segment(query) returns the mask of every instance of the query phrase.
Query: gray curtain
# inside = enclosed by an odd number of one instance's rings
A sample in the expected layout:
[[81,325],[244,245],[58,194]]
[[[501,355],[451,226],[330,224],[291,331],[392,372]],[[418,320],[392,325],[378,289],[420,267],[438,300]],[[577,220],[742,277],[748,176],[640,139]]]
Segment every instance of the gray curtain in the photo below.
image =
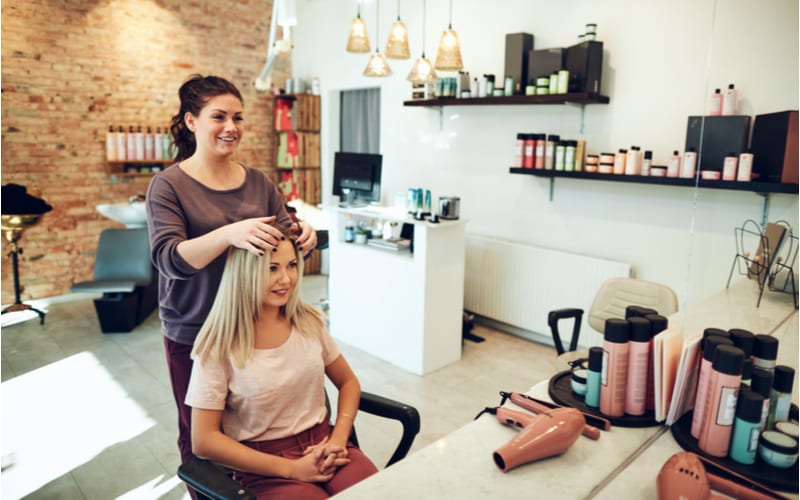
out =
[[348,90],[341,92],[340,123],[340,152],[366,153],[379,154],[380,122],[380,88],[372,88],[368,89]]

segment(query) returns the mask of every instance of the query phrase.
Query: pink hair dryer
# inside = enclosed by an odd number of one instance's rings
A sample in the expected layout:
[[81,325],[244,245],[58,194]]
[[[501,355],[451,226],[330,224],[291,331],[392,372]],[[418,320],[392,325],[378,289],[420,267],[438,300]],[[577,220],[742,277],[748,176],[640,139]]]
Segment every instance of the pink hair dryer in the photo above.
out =
[[496,414],[499,421],[504,424],[509,423],[522,429],[513,439],[493,453],[493,459],[497,465],[504,473],[520,465],[544,458],[562,454],[579,438],[586,425],[585,418],[579,410],[572,408],[561,408],[547,411],[535,416],[531,416],[500,407],[496,409]]

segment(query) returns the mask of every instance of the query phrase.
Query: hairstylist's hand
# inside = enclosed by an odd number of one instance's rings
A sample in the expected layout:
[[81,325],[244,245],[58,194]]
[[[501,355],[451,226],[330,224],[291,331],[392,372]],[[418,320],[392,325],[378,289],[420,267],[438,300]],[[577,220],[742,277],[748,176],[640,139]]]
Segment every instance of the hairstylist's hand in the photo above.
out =
[[230,245],[239,248],[247,250],[254,254],[261,255],[268,251],[272,251],[279,244],[283,237],[279,230],[270,225],[276,220],[276,216],[269,216],[242,220],[225,226],[226,233],[226,237]]
[[297,245],[304,255],[308,254],[312,250],[317,246],[317,236],[316,232],[312,226],[305,222],[301,221],[293,224],[292,228],[295,233],[299,233],[297,240]]

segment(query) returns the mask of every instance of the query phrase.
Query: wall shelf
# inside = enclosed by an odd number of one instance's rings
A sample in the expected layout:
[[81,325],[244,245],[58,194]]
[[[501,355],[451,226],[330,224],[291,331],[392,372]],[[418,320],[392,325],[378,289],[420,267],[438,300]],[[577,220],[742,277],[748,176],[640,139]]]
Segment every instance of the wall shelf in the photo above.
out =
[[[159,167],[162,171],[174,163],[175,159],[166,159],[162,160],[136,160],[114,161],[106,161],[107,174],[113,176],[126,177],[151,176],[157,173],[150,170],[153,167]],[[127,171],[135,167],[136,171]],[[142,168],[147,168],[147,171],[141,171]]]
[[[556,178],[589,180],[683,187],[695,187],[695,178],[689,178],[656,177],[635,175],[603,174],[569,171],[539,170],[535,169],[510,167],[509,172],[515,174],[530,175],[550,179],[550,189],[549,200],[553,201],[554,183]],[[789,184],[776,182],[758,181],[742,182],[734,181],[708,180],[698,179],[698,187],[706,189],[714,189],[753,192],[764,197],[762,212],[762,225],[765,225],[769,204],[769,195],[777,193],[798,195],[798,184]]]
[[429,99],[404,100],[403,106],[433,107],[463,105],[536,105],[559,104],[608,104],[610,100],[608,96],[592,93],[584,92],[582,93],[573,93],[549,95],[539,95],[535,96],[521,95],[474,98],[464,98],[444,97]]

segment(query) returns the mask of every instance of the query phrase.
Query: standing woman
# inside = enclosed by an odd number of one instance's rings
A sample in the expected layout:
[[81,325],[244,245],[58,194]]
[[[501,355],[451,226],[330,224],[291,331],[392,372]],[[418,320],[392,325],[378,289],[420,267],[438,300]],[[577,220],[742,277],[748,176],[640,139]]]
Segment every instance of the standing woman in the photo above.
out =
[[[195,338],[211,307],[220,281],[228,248],[237,247],[258,255],[277,250],[277,245],[284,237],[271,223],[290,225],[291,221],[277,187],[261,172],[236,161],[235,155],[244,132],[243,100],[238,88],[221,77],[193,75],[179,89],[180,109],[173,118],[170,130],[177,150],[176,163],[155,176],[149,186],[146,203],[152,261],[159,272],[159,310],[172,389],[179,412],[179,432],[178,443],[183,463],[191,458],[191,409],[184,402],[192,367],[191,352]],[[293,228],[299,235],[297,243],[301,250],[309,253],[316,245],[316,234],[308,224],[301,223]]]

